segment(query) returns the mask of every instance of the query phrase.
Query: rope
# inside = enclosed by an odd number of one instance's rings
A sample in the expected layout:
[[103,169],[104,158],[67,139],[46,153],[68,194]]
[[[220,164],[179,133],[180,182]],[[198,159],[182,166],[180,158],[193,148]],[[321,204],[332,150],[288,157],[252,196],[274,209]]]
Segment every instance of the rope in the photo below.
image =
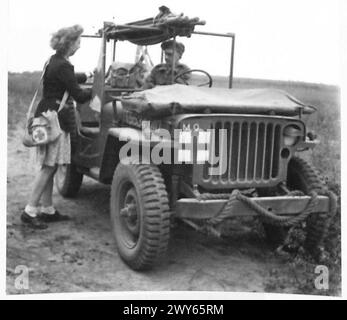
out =
[[[264,208],[255,202],[250,198],[241,193],[239,190],[235,189],[231,194],[226,193],[216,194],[207,193],[199,195],[198,200],[224,199],[228,199],[221,210],[213,218],[209,219],[205,225],[200,226],[188,220],[184,219],[185,222],[199,231],[219,237],[221,232],[217,230],[214,227],[230,217],[232,207],[235,201],[241,201],[258,214],[266,222],[277,226],[290,227],[294,226],[307,219],[317,205],[318,201],[318,195],[323,195],[329,197],[329,206],[328,219],[326,219],[324,228],[328,229],[332,219],[336,213],[337,209],[337,197],[333,192],[327,189],[320,189],[311,191],[308,195],[311,197],[303,211],[297,215],[293,216],[281,216]],[[302,191],[296,190],[288,193],[287,195],[292,197],[305,195]],[[250,194],[255,190],[251,189],[244,192]]]
[[[228,199],[231,197],[230,193],[215,193],[217,194],[211,193],[202,193],[204,194],[199,194],[197,198],[199,200],[213,200]],[[254,193],[255,189],[247,189],[249,190],[244,190],[243,189],[242,194],[247,195],[247,194],[250,195],[253,193]]]
[[[208,221],[209,224],[214,225],[220,223],[225,219],[230,216],[230,212],[233,205],[235,201],[241,201],[253,210],[265,220],[269,223],[276,225],[285,226],[293,226],[306,219],[310,214],[318,203],[317,192],[313,191],[308,194],[312,197],[311,198],[303,211],[299,214],[295,216],[280,216],[264,208],[260,205],[253,201],[249,198],[241,193],[240,191],[235,189],[231,194],[229,199],[219,213]],[[297,191],[290,193],[290,196],[296,196],[303,193]]]

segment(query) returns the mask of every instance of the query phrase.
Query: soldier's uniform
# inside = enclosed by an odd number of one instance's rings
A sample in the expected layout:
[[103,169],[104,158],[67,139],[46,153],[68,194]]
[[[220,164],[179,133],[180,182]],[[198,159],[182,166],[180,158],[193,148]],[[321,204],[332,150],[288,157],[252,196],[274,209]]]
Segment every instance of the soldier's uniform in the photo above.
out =
[[[155,87],[157,85],[167,85],[172,84],[172,66],[164,63],[158,65],[153,68],[149,76],[146,78],[144,86],[146,89]],[[186,65],[179,63],[175,65],[173,80],[178,75],[186,71],[190,70]],[[185,74],[174,82],[184,84],[189,80],[191,74]]]
[[[177,83],[186,84],[190,77],[190,73],[186,74],[174,81],[175,77],[180,74],[186,71],[190,70],[187,66],[178,62],[182,55],[185,49],[184,45],[181,43],[173,40],[169,40],[162,43],[161,47],[165,54],[169,54],[169,52],[176,51],[178,59],[176,62],[172,78],[172,63],[163,63],[158,65],[153,68],[150,74],[146,79],[143,88],[145,89],[152,88],[158,85],[168,85],[173,83]],[[164,59],[168,62],[168,60]]]

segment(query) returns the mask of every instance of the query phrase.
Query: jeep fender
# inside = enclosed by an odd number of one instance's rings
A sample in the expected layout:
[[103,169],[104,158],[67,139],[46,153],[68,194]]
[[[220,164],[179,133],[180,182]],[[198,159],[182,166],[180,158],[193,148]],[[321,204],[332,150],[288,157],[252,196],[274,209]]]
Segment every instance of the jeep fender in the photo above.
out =
[[[119,127],[117,128],[111,128],[108,130],[108,134],[105,145],[103,157],[100,170],[100,181],[104,183],[111,183],[112,178],[114,171],[116,167],[120,161],[119,154],[121,149],[125,144],[130,142],[135,144],[140,145],[144,142],[148,143],[148,140],[140,129],[125,127]],[[172,141],[168,139],[163,139],[158,135],[151,131],[150,142],[150,149],[160,142],[164,147],[166,146],[170,148],[178,148],[178,145]]]

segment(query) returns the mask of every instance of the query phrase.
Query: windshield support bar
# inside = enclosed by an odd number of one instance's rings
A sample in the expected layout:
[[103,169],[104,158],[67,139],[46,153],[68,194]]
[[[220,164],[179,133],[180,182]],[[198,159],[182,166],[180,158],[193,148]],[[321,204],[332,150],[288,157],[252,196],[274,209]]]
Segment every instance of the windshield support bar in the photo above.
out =
[[228,33],[224,34],[220,33],[204,32],[198,31],[193,31],[192,34],[208,35],[211,36],[228,37],[232,39],[231,44],[231,58],[230,62],[229,79],[229,89],[231,89],[232,88],[233,76],[234,55],[235,38],[235,34],[233,33]]

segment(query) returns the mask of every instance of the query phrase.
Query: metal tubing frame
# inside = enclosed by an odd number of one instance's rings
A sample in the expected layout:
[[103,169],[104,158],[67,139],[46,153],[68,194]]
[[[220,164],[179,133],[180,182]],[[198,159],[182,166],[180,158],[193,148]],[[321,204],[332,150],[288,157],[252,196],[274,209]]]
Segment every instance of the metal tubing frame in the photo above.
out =
[[112,61],[115,62],[116,48],[116,44],[117,40],[114,40],[113,45],[113,56]]
[[83,38],[102,38],[102,36],[100,35],[84,35],[84,34],[80,36]]
[[233,71],[234,59],[235,41],[235,34],[233,33],[229,33],[225,34],[221,33],[203,32],[199,31],[193,31],[192,33],[194,34],[205,35],[223,37],[227,37],[232,39],[231,42],[231,58],[230,62],[229,79],[229,86],[230,90],[232,88],[233,80]]
[[[235,34],[233,33],[225,33],[227,34],[221,33],[207,32],[197,31],[193,31],[192,34],[203,35],[222,37],[231,38],[231,57],[230,61],[229,78],[229,87],[231,90],[233,83],[233,69],[234,61],[235,39]],[[116,25],[120,27],[125,27],[131,29],[140,29],[144,30],[145,29],[150,30],[151,28],[150,27],[146,27],[127,25]],[[100,35],[82,35],[82,37],[87,38],[101,38],[104,36]],[[115,39],[114,43],[113,54],[113,61],[115,61],[116,41]],[[163,52],[161,58],[163,61]]]

